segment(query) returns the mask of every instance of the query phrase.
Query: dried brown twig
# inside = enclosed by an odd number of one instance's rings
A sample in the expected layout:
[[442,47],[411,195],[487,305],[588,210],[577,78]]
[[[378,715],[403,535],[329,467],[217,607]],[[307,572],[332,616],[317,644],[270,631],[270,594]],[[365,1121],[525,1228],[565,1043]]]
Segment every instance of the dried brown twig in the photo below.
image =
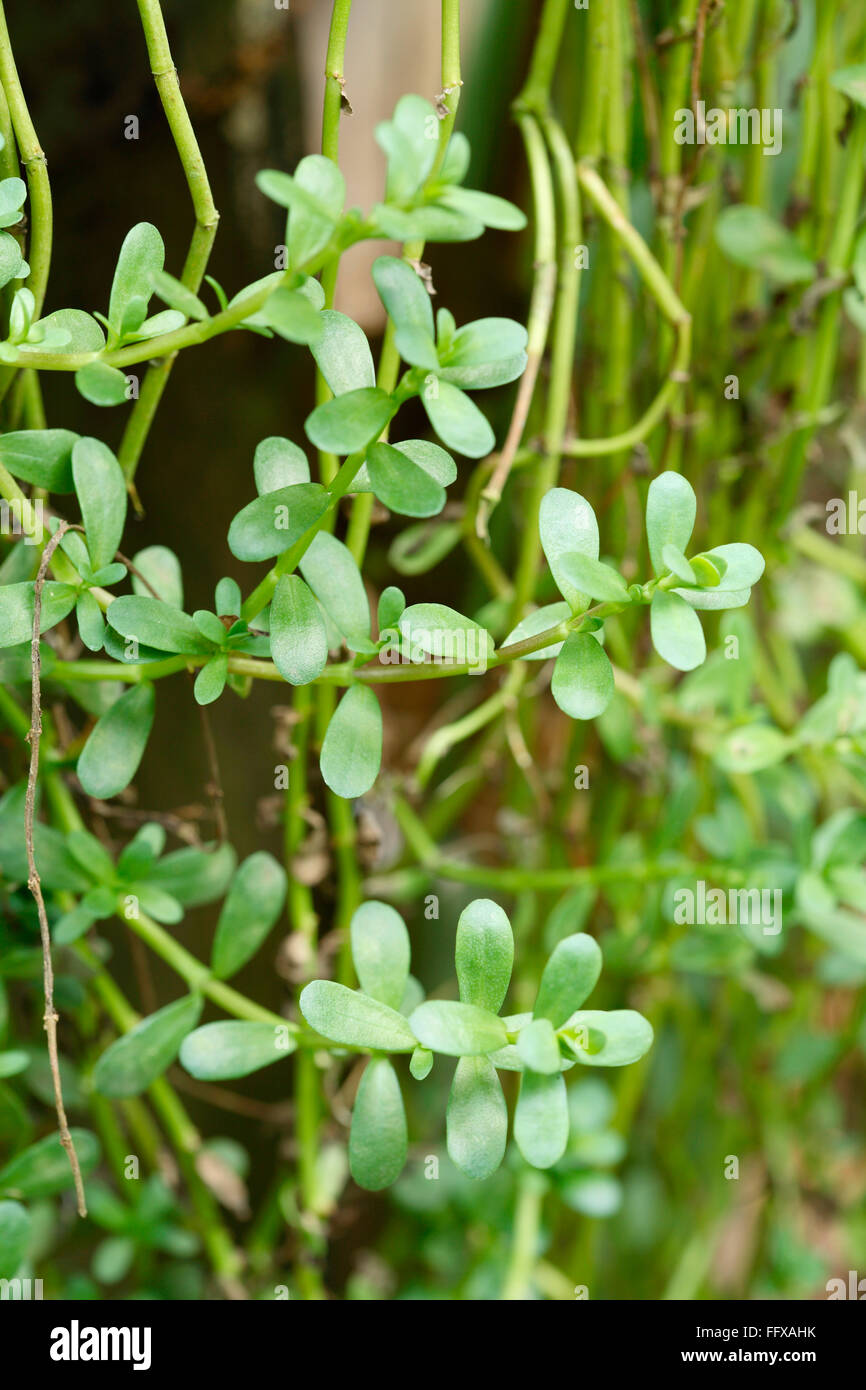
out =
[[80,1166],[65,1112],[59,1068],[57,1037],[58,1014],[55,1009],[53,997],[54,979],[49,928],[34,851],[34,824],[35,798],[42,728],[40,631],[43,588],[51,558],[64,533],[68,528],[67,523],[62,522],[46,546],[42,556],[34,587],[34,610],[31,649],[31,725],[27,738],[30,745],[30,758],[25,803],[25,834],[28,869],[28,886],[35,900],[39,923],[43,958],[44,1018],[60,1141],[67,1153],[73,1174],[78,1213],[82,1218],[87,1215],[86,1199]]

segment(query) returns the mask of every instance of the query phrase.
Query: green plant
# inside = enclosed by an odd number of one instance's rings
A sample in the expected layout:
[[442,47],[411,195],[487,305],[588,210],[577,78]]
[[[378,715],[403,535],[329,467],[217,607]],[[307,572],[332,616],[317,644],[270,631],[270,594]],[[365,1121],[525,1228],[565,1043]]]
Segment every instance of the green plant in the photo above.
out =
[[[454,127],[462,89],[458,0],[442,0],[442,89],[434,101],[406,94],[374,132],[387,169],[380,202],[348,208],[338,149],[350,0],[332,5],[321,151],[255,177],[262,215],[281,219],[273,269],[236,289],[207,273],[218,221],[203,160],[182,98],[157,0],[138,0],[148,53],[193,202],[195,232],[182,259],[148,220],[132,226],[105,281],[106,312],[45,308],[51,247],[51,191],[2,20],[0,28],[0,457],[4,552],[0,564],[0,717],[9,733],[0,786],[0,1139],[0,1276],[26,1268],[71,1184],[98,1229],[78,1292],[132,1286],[161,1297],[200,1297],[212,1275],[229,1298],[287,1283],[305,1299],[325,1296],[327,1232],[349,1175],[369,1192],[393,1187],[394,1210],[429,1215],[416,1266],[389,1225],[402,1287],[483,1297],[565,1296],[594,1269],[614,1279],[594,1218],[615,1217],[618,1255],[653,1246],[666,1273],[639,1296],[699,1296],[728,1197],[689,1178],[692,1143],[709,1165],[754,1143],[773,1195],[752,1286],[776,1291],[813,1276],[797,1241],[785,1144],[806,1127],[846,1136],[834,1068],[864,1050],[862,1006],[832,1000],[864,983],[864,564],[854,545],[822,538],[794,506],[807,475],[866,478],[854,428],[836,438],[836,394],[864,365],[866,237],[860,225],[866,146],[862,18],[808,4],[790,36],[777,5],[720,9],[700,0],[665,6],[542,4],[525,81],[511,107],[527,170],[529,217],[511,200],[466,185],[492,116],[465,111],[475,142]],[[192,555],[168,548],[143,463],[174,361],[230,333],[310,375],[298,437],[257,432],[231,451],[234,477],[252,464],[251,500],[213,521],[215,569],[204,590]],[[705,84],[726,109],[743,99],[773,110],[777,87],[804,93],[790,189],[759,146],[686,150],[672,133]],[[132,809],[133,786],[152,760],[154,724],[189,694],[201,715],[210,806],[205,834],[183,813]],[[269,765],[258,700],[269,691],[280,701],[275,826],[249,832],[223,789],[212,719],[250,717]],[[247,1151],[224,1135],[201,1139],[181,1092],[284,1123],[284,1111],[231,1084],[262,1072],[291,1103],[291,1138],[247,1232]],[[380,345],[334,303],[342,258],[361,242],[399,242],[371,264],[385,329]],[[500,295],[438,293],[480,238],[518,284]],[[234,977],[258,964],[282,924],[286,1012]],[[440,919],[456,922],[457,998],[425,992],[410,972],[442,978]],[[67,421],[103,421],[112,442],[46,421],[40,382],[68,381]],[[486,1214],[490,1239],[459,1271],[447,1254],[475,1201]],[[178,982],[163,996],[136,953],[137,1005],[120,990],[126,950],[143,950]],[[419,1146],[444,1141],[450,1163],[435,1197],[419,1185]],[[687,1201],[655,1232],[644,1210],[687,1186],[701,1218],[692,1232]],[[772,895],[774,921],[722,917],[719,904]],[[184,943],[197,908],[213,916],[208,960]],[[699,885],[717,912],[696,927],[676,906]],[[141,489],[155,520],[150,544],[129,545]],[[722,1067],[731,1109],[712,1115],[705,1076]],[[48,1053],[27,1043],[42,982]],[[508,51],[503,5],[490,5],[490,44]],[[376,1296],[376,1274],[351,1276],[348,1297]],[[609,1083],[574,1080],[584,1066],[622,1068]],[[167,1187],[159,1165],[166,1140],[183,1181]],[[489,311],[518,302],[527,282],[526,322]],[[204,495],[207,460],[193,458],[185,476]],[[140,1188],[127,1188],[129,1154],[145,1168]],[[578,53],[581,84],[557,82]],[[629,1145],[622,1184],[607,1174]]]

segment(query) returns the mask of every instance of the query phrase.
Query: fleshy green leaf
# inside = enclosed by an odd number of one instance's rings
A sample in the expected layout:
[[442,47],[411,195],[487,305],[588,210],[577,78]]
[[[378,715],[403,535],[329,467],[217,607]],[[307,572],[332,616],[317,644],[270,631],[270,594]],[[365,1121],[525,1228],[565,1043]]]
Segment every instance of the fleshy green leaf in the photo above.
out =
[[490,899],[474,899],[462,912],[458,921],[455,952],[456,969],[461,1001],[497,1013],[503,1004],[510,982],[514,953],[513,933],[509,919],[501,907]]
[[572,589],[586,594],[595,599],[617,602],[629,602],[628,586],[620,574],[610,566],[587,555],[576,552],[566,552],[559,557],[560,572],[565,576]]
[[484,192],[456,187],[451,187],[440,195],[439,201],[465,215],[475,218],[489,228],[517,231],[525,227],[527,219],[521,209],[504,199]]
[[432,1069],[434,1062],[434,1054],[427,1049],[419,1046],[415,1048],[410,1061],[410,1073],[415,1080],[422,1081],[427,1077]]
[[327,662],[328,646],[326,631],[316,600],[304,580],[296,575],[282,575],[278,581],[270,608],[270,642],[272,658],[280,673],[290,684],[297,686],[307,685],[318,677]]
[[395,1181],[405,1165],[408,1149],[406,1117],[398,1080],[392,1064],[387,1058],[372,1058],[368,1064],[361,1079],[354,1106],[349,1141],[349,1160],[352,1176],[359,1186],[372,1191],[381,1190]]
[[816,277],[816,267],[801,246],[794,233],[777,222],[761,208],[740,204],[722,209],[715,221],[714,229],[716,241],[725,255],[737,264],[765,275],[777,284],[783,286],[808,283]]
[[696,512],[696,500],[693,488],[682,475],[669,470],[657,476],[650,484],[646,507],[646,527],[651,561],[656,575],[664,574],[666,567],[664,559],[664,546],[668,543],[684,554],[694,527]]
[[494,650],[493,640],[489,633],[478,624],[444,605],[436,603],[418,603],[405,609],[399,621],[399,629],[414,661],[420,659],[420,654],[425,653],[438,661],[464,663],[485,667]]
[[153,686],[145,681],[130,688],[114,702],[95,724],[79,757],[76,769],[80,781],[88,795],[104,800],[118,795],[129,783],[136,774],[148,740],[153,721],[155,699]]
[[257,952],[279,916],[286,896],[287,882],[285,871],[274,857],[266,851],[257,851],[244,860],[235,873],[221,911],[214,939],[211,962],[214,973],[221,978],[227,978],[234,974]]
[[134,332],[143,324],[152,290],[154,273],[162,270],[164,262],[164,246],[162,238],[156,227],[144,221],[133,227],[124,239],[113,278],[108,315],[108,319],[115,334],[119,337],[125,332]]
[[335,225],[342,213],[346,194],[345,181],[341,171],[334,161],[322,155],[312,154],[303,158],[295,168],[294,181],[317,204],[321,211],[314,211],[310,202],[301,203],[294,201],[290,206],[288,237],[289,264],[297,268],[318,254],[328,244]]
[[434,377],[426,383],[421,393],[422,403],[434,430],[449,448],[470,458],[481,458],[492,451],[495,445],[495,435],[485,416],[461,389],[447,381]]
[[571,1048],[579,1062],[593,1066],[622,1066],[638,1061],[649,1049],[653,1040],[653,1030],[647,1019],[634,1010],[602,1011],[577,1011],[568,1021],[567,1035]]
[[179,1060],[186,1071],[199,1080],[210,1081],[240,1078],[266,1067],[286,1057],[296,1050],[297,1043],[287,1028],[265,1022],[232,1020],[213,1022],[196,1029],[185,1037],[180,1047]]
[[228,534],[229,549],[239,559],[250,562],[271,559],[290,547],[296,541],[327,512],[330,504],[330,497],[322,485],[313,483],[299,483],[270,492],[257,498],[242,509],[232,520]]
[[748,589],[760,579],[764,571],[765,564],[762,556],[756,548],[746,543],[732,543],[712,548],[704,554],[712,561],[718,559],[723,561],[725,566],[719,585],[722,590],[735,590]]
[[700,665],[706,657],[706,644],[700,620],[695,611],[677,594],[658,589],[653,596],[650,609],[651,634],[653,645],[660,656],[677,670],[689,671]]
[[92,404],[101,407],[112,407],[124,403],[127,398],[127,378],[121,370],[101,361],[95,361],[86,364],[75,372],[75,384],[80,394]]
[[256,322],[271,328],[283,338],[294,343],[309,344],[317,342],[322,332],[320,315],[304,295],[280,286],[268,299],[256,315]]
[[402,1014],[380,1001],[332,981],[314,980],[300,994],[299,1007],[308,1024],[317,1032],[335,1043],[391,1053],[413,1052],[418,1042],[409,1024]]
[[559,1047],[553,1024],[546,1018],[535,1018],[519,1033],[516,1046],[519,1054],[527,1069],[542,1074],[558,1074],[562,1065]]
[[167,603],[145,595],[118,597],[108,608],[107,617],[111,626],[124,637],[135,638],[142,643],[160,651],[193,655],[212,655],[214,645],[203,636],[192,617]]
[[419,1042],[431,1051],[453,1056],[478,1055],[494,1051],[507,1043],[507,1032],[503,1021],[490,1011],[470,1004],[455,1001],[429,1000],[417,1007],[410,1016],[409,1023]]
[[585,720],[595,718],[606,709],[614,694],[614,676],[610,661],[597,640],[588,633],[573,633],[568,636],[556,660],[551,683],[551,693],[558,706],[572,718]]
[[79,437],[71,431],[63,429],[11,431],[0,436],[0,461],[13,476],[54,493],[65,494],[73,491],[72,450]]
[[[34,582],[21,582],[0,587],[0,648],[16,646],[32,638],[34,615]],[[73,585],[52,581],[48,581],[43,584],[40,620],[40,632],[45,632],[62,620],[75,607],[79,590]]]
[[[503,647],[510,646],[529,638],[537,636],[572,616],[571,604],[563,600],[537,609],[522,620],[508,635],[502,643]],[[556,657],[562,649],[563,640],[525,656],[525,660],[547,660]]]
[[345,314],[326,309],[320,315],[322,335],[311,349],[319,369],[334,395],[339,396],[355,390],[375,387],[375,369],[368,340],[361,327]]
[[[59,1134],[53,1133],[27,1148],[10,1160],[0,1172],[0,1193],[23,1199],[37,1199],[55,1194],[73,1186],[74,1179],[67,1152],[61,1144]],[[101,1151],[97,1137],[87,1130],[72,1128],[70,1132],[82,1172],[84,1176],[96,1166]]]
[[309,463],[302,449],[291,441],[280,436],[268,436],[257,445],[254,457],[254,474],[257,492],[263,495],[311,481]]
[[96,652],[102,649],[105,627],[102,612],[92,593],[86,589],[80,594],[76,606],[76,618],[82,642],[91,651]]
[[370,901],[361,905],[352,916],[350,927],[352,956],[361,989],[369,996],[399,1010],[403,999],[409,973],[410,955],[409,937],[403,920],[394,908],[383,902]]
[[597,521],[592,507],[579,493],[563,488],[553,488],[543,497],[539,513],[539,531],[545,556],[558,588],[575,613],[584,612],[589,605],[590,596],[579,590],[571,583],[562,562],[564,556],[577,552],[597,561],[599,550],[599,535]]
[[574,1011],[578,1009],[593,990],[601,972],[602,956],[597,942],[586,933],[575,933],[563,939],[557,944],[549,958],[543,972],[533,1016],[549,1020],[555,1029],[561,1027]]
[[185,848],[164,856],[147,874],[149,882],[160,887],[186,906],[194,906],[223,896],[235,867],[236,856],[230,845],[224,844],[214,849]]
[[726,772],[736,774],[753,773],[778,764],[786,758],[795,746],[794,741],[775,727],[760,722],[735,728],[724,737],[714,754],[714,762]]
[[543,1169],[550,1167],[562,1157],[568,1140],[569,1120],[566,1088],[562,1075],[544,1075],[530,1070],[522,1074],[520,1090],[514,1116],[514,1138],[522,1155],[532,1166]]
[[183,583],[180,563],[173,551],[163,545],[152,545],[140,550],[133,558],[133,562],[141,577],[133,573],[131,579],[133,590],[136,595],[153,597],[152,591],[169,606],[179,609],[183,608]]
[[75,444],[72,451],[72,469],[75,488],[81,508],[88,549],[94,570],[113,561],[123,532],[126,514],[127,494],[123,473],[113,453],[103,444],[94,438],[82,437]]
[[482,1179],[489,1177],[497,1170],[504,1156],[507,1137],[507,1109],[501,1085],[492,1063],[485,1056],[464,1056],[458,1061],[449,1095],[446,1117],[447,1147],[449,1155],[458,1168],[471,1178]]
[[109,1046],[97,1061],[92,1074],[92,1084],[97,1093],[112,1098],[122,1098],[139,1095],[170,1066],[175,1059],[183,1039],[195,1026],[202,1009],[202,997],[195,994],[189,994],[149,1015]]
[[228,656],[224,653],[219,653],[211,658],[199,671],[194,682],[194,697],[199,706],[206,706],[219,699],[224,690],[228,674]]
[[12,1280],[23,1261],[27,1252],[31,1228],[31,1220],[29,1212],[15,1200],[0,1200],[0,1278]]
[[391,121],[379,123],[375,131],[375,139],[387,156],[386,198],[392,203],[407,202],[425,182],[432,169],[438,147],[438,122],[432,104],[420,96],[409,94],[399,98]]
[[[325,531],[317,534],[300,562],[300,568],[304,578],[342,636],[348,639],[351,647],[355,639],[361,651],[369,646],[371,629],[370,610],[362,577],[356,561],[347,546]],[[273,634],[273,607],[270,627]]]
[[440,513],[446,502],[446,491],[426,470],[414,463],[407,453],[385,443],[375,443],[368,448],[366,464],[372,490],[383,504],[391,510],[400,514],[415,517],[429,517]]
[[321,749],[320,764],[322,776],[327,786],[339,796],[350,799],[362,796],[374,785],[381,764],[383,732],[381,708],[371,687],[358,683],[348,689],[330,720]]
[[308,438],[318,449],[346,456],[364,448],[382,433],[395,411],[395,406],[389,394],[377,387],[370,387],[347,392],[321,404],[307,417],[305,428]]

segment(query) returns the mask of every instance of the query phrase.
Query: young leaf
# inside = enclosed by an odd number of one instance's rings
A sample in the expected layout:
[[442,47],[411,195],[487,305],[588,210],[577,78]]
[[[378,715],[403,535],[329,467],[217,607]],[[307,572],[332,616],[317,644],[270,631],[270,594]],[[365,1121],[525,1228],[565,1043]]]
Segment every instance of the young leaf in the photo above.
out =
[[164,302],[187,318],[200,321],[209,317],[207,309],[200,299],[179,280],[162,270],[152,272],[151,281],[154,291]]
[[109,322],[115,334],[120,337],[124,331],[135,331],[144,320],[152,289],[154,273],[162,270],[164,262],[164,244],[158,229],[150,223],[144,222],[133,227],[124,239],[113,278],[108,315]]
[[438,1000],[428,1000],[413,1011],[409,1019],[409,1024],[420,1043],[431,1051],[453,1056],[478,1055],[491,1052],[506,1045],[508,1040],[505,1026],[502,1020],[489,1010],[462,1002]]
[[105,627],[102,611],[92,593],[88,590],[83,590],[80,595],[76,605],[76,618],[81,639],[87,649],[94,652],[101,650],[103,644]]
[[569,1045],[580,1063],[593,1066],[616,1066],[627,1065],[638,1060],[649,1050],[653,1040],[653,1030],[648,1021],[641,1014],[631,1010],[607,1011],[590,1011],[577,1011],[568,1021],[568,1035]]
[[326,785],[337,795],[348,800],[363,796],[374,784],[381,764],[383,731],[381,710],[375,694],[370,687],[359,683],[349,687],[331,718],[323,741],[320,758],[321,773]]
[[296,167],[294,177],[295,184],[314,201],[320,211],[313,208],[312,201],[293,201],[289,217],[288,236],[289,263],[293,267],[299,267],[317,255],[328,244],[336,223],[342,214],[346,191],[344,178],[336,162],[322,155],[314,154],[303,158]]
[[179,1054],[180,1063],[190,1075],[200,1080],[211,1081],[241,1078],[283,1059],[296,1050],[297,1044],[287,1028],[265,1022],[232,1020],[209,1023],[189,1033],[182,1042]]
[[95,724],[80,754],[75,770],[87,795],[106,800],[117,795],[129,784],[137,771],[147,743],[154,717],[154,687],[145,681],[130,688],[114,702]]
[[724,590],[737,590],[748,589],[760,579],[764,571],[765,564],[762,556],[756,548],[746,543],[731,543],[716,547],[704,553],[711,561],[720,560],[724,562],[724,569],[718,587]]
[[216,701],[223,694],[228,674],[228,656],[223,653],[218,653],[209,660],[199,671],[194,682],[194,697],[199,706],[206,706]]
[[656,575],[663,574],[667,567],[664,560],[664,546],[669,543],[684,554],[694,527],[696,512],[696,500],[693,488],[682,475],[672,471],[667,471],[657,476],[650,484],[646,507],[646,527],[651,561]]
[[381,1190],[395,1181],[405,1165],[408,1148],[407,1124],[399,1083],[393,1067],[388,1058],[372,1058],[368,1064],[361,1079],[354,1106],[349,1141],[349,1160],[352,1176],[359,1186],[371,1191]]
[[396,408],[389,394],[377,387],[369,387],[348,392],[321,404],[306,418],[305,427],[308,438],[320,450],[342,455],[346,455],[362,449],[377,438],[388,424]]
[[408,201],[424,183],[432,170],[438,147],[438,139],[429,137],[431,126],[435,132],[438,125],[432,103],[419,96],[411,94],[400,97],[391,122],[381,122],[375,129],[375,139],[388,157],[386,195],[389,202],[399,204]]
[[397,586],[388,586],[380,595],[377,607],[377,627],[380,633],[395,627],[406,607],[405,596]]
[[421,393],[422,403],[433,428],[449,448],[470,458],[481,458],[492,451],[495,445],[495,435],[487,419],[464,392],[449,382],[436,377],[426,383]]
[[236,973],[258,950],[279,916],[286,896],[287,882],[285,871],[275,858],[267,851],[257,851],[244,860],[235,873],[219,917],[213,944],[211,963],[215,975],[224,979]]
[[490,899],[474,899],[462,912],[458,921],[455,951],[456,970],[461,1001],[498,1014],[504,1001],[510,981],[514,954],[513,934],[509,919],[501,907]]
[[573,633],[568,636],[556,661],[551,682],[551,692],[557,705],[572,718],[584,720],[595,718],[605,710],[613,697],[615,686],[611,663],[597,640],[588,633]]
[[703,582],[696,573],[691,563],[676,546],[666,542],[662,547],[662,559],[664,566],[684,582],[689,585]]
[[600,949],[594,938],[584,933],[575,933],[563,939],[557,944],[548,960],[543,973],[535,1006],[533,1017],[548,1019],[555,1029],[561,1027],[581,1005],[593,990],[601,972],[602,958]]
[[432,1069],[434,1062],[434,1054],[425,1048],[418,1046],[414,1051],[410,1060],[410,1073],[414,1079],[421,1081],[425,1079]]
[[700,665],[706,657],[706,645],[702,627],[695,611],[677,594],[658,589],[653,595],[650,611],[651,634],[653,645],[660,656],[677,670],[689,671]]
[[335,1043],[378,1051],[397,1053],[414,1051],[418,1041],[404,1016],[380,1001],[332,981],[314,980],[300,994],[299,1007],[308,1024],[317,1032]]
[[551,1167],[562,1157],[568,1140],[569,1120],[567,1097],[564,1079],[561,1074],[545,1075],[532,1071],[527,1071],[522,1074],[520,1089],[514,1117],[514,1137],[521,1154],[532,1166],[543,1169]]
[[369,996],[399,1011],[403,999],[409,972],[410,954],[409,936],[403,920],[394,908],[383,902],[369,901],[360,906],[353,915],[350,926],[352,956],[361,989]]
[[486,1179],[497,1170],[504,1156],[507,1138],[507,1109],[501,1085],[493,1065],[486,1056],[463,1056],[458,1061],[449,1095],[446,1116],[447,1147],[449,1155],[458,1168],[473,1179]]
[[93,1070],[92,1083],[98,1094],[115,1099],[139,1095],[170,1066],[175,1059],[183,1039],[195,1026],[204,1003],[200,995],[190,994],[160,1009],[139,1022],[130,1031],[119,1038],[99,1057]]
[[88,549],[93,567],[97,569],[113,560],[123,532],[126,514],[127,496],[125,480],[120,466],[112,452],[103,444],[94,438],[82,437],[74,445],[72,451],[72,469],[75,488],[81,508]]
[[294,686],[306,685],[317,678],[327,662],[328,644],[325,628],[316,600],[304,580],[296,575],[282,575],[278,581],[270,608],[270,642],[272,658],[284,679]]
[[576,552],[597,560],[599,551],[599,537],[598,526],[592,506],[579,494],[565,488],[553,488],[544,496],[539,512],[539,528],[542,547],[552,574],[560,591],[575,613],[583,612],[589,606],[590,596],[579,590],[571,583],[562,562],[564,556]]

